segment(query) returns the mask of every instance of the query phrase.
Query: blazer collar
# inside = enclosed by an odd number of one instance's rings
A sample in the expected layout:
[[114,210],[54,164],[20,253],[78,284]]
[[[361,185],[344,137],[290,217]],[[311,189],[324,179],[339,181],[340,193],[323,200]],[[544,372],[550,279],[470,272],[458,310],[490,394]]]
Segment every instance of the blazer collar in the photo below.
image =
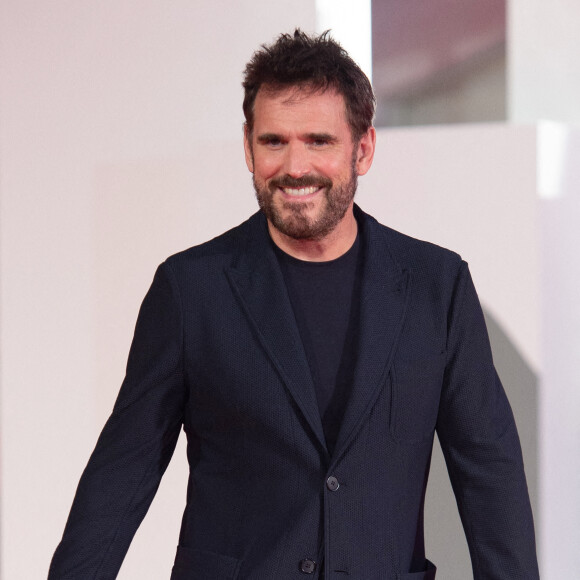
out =
[[[286,287],[268,231],[266,218],[259,211],[247,223],[248,234],[245,247],[241,247],[235,265],[227,271],[230,282],[264,349],[274,364],[287,388],[321,446],[326,450],[324,435],[311,374]],[[404,317],[409,279],[408,273],[401,269],[389,250],[382,226],[355,205],[355,214],[359,225],[364,257],[357,353],[354,378],[350,399],[345,412],[333,458],[334,463],[356,434],[384,384]]]
[[402,328],[408,302],[410,282],[410,273],[401,267],[391,252],[386,236],[386,229],[355,205],[355,214],[361,231],[363,246],[363,263],[357,345],[357,350],[354,377],[349,402],[346,407],[335,450],[332,463],[336,462],[349,445],[372,408],[382,388],[386,388],[386,380]]
[[265,351],[272,361],[287,388],[321,446],[326,449],[324,435],[313,382],[308,363],[282,273],[268,232],[266,219],[260,211],[248,220],[248,233],[246,246],[240,249],[237,262],[227,273],[233,288]]

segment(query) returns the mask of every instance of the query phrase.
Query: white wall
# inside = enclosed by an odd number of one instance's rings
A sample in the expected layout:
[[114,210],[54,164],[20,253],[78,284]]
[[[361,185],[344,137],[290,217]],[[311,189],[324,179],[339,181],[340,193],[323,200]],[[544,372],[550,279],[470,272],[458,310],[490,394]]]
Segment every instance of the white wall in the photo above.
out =
[[540,223],[541,227],[540,252],[542,264],[541,289],[542,302],[541,337],[542,365],[542,386],[539,404],[540,430],[539,448],[542,474],[540,493],[541,514],[539,534],[547,580],[577,576],[580,568],[580,532],[578,524],[580,519],[580,424],[578,417],[580,406],[580,375],[577,368],[580,358],[580,308],[579,304],[580,274],[580,128],[572,129],[564,125],[543,122],[539,128],[539,163]]
[[580,125],[580,64],[577,57],[580,52],[580,3],[575,0],[508,0],[508,119],[517,122],[534,122],[544,119]]
[[[316,11],[312,0],[280,0],[274,6],[265,0],[159,1],[150,0],[56,1],[4,0],[0,5],[0,137],[1,251],[2,519],[2,577],[11,580],[43,578],[63,528],[78,480],[120,384],[137,310],[157,265],[167,254],[208,238],[242,220],[254,207],[249,178],[234,180],[243,170],[241,139],[241,74],[246,61],[260,44],[297,25],[313,31]],[[185,498],[184,461],[182,448],[124,565],[122,578],[168,578]],[[238,173],[224,172],[225,158],[233,159]]]

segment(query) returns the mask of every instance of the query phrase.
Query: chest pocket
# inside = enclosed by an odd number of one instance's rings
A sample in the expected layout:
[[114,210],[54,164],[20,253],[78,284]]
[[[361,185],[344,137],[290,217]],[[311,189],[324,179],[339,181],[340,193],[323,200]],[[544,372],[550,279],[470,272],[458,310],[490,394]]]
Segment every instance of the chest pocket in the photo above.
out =
[[437,418],[440,395],[445,365],[446,352],[436,355],[415,359],[395,359],[391,372],[392,386],[391,433],[396,441],[410,443],[423,441],[433,435]]

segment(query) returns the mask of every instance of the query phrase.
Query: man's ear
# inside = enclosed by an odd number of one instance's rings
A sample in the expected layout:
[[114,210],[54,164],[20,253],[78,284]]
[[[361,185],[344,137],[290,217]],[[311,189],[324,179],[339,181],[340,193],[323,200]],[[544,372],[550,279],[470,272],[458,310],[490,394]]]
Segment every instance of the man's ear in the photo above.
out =
[[244,124],[244,143],[245,159],[248,169],[252,174],[254,171],[254,167],[252,147],[251,138],[252,140],[252,135],[250,130],[247,124]]
[[373,161],[376,142],[376,132],[374,127],[370,127],[366,133],[360,139],[357,147],[356,166],[357,175],[361,176],[367,173],[371,166]]

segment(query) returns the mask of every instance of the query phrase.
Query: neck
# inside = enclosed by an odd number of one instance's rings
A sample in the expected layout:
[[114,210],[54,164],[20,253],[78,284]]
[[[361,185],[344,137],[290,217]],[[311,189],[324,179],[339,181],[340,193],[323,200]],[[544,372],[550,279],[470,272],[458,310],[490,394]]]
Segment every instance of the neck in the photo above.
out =
[[271,238],[281,250],[295,258],[306,261],[328,261],[333,260],[343,255],[351,248],[355,241],[358,227],[351,206],[344,217],[330,233],[321,240],[304,239],[294,239],[279,231],[268,221],[268,227]]

